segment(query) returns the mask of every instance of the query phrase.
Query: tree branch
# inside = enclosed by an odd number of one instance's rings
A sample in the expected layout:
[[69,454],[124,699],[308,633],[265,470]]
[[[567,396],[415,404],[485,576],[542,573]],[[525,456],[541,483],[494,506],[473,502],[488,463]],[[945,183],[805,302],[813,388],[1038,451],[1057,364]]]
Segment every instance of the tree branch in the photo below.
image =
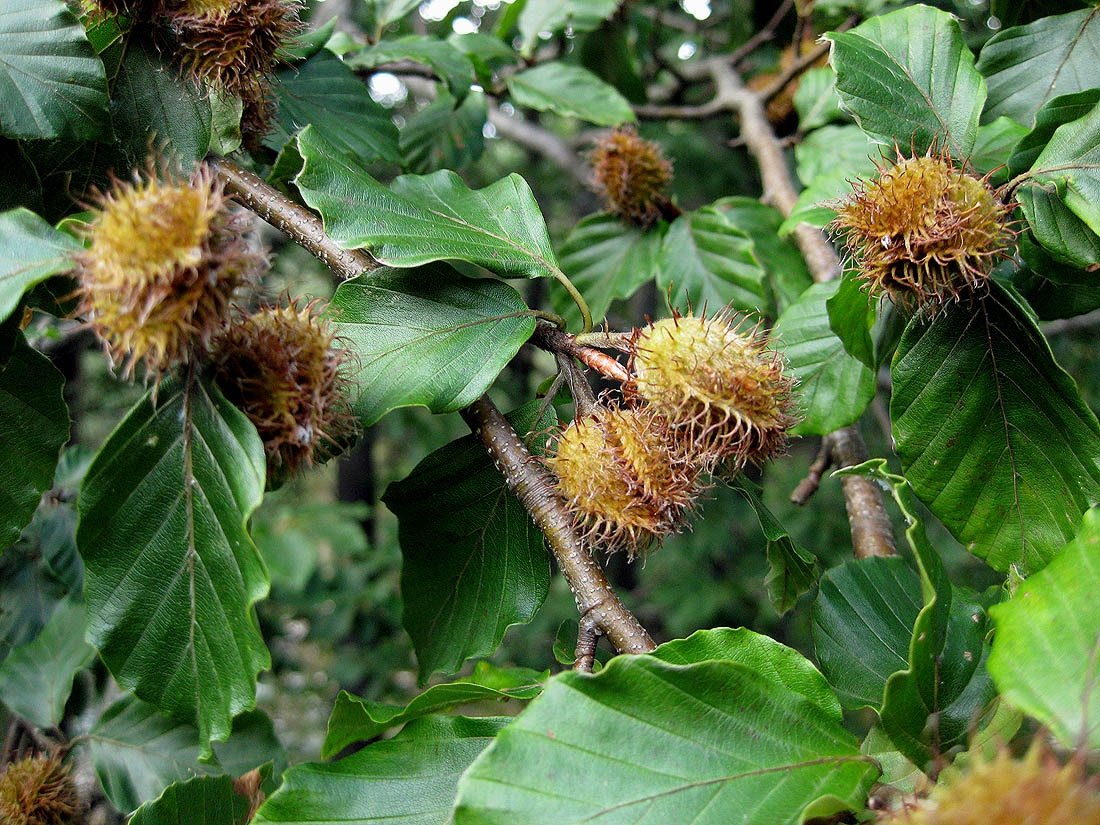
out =
[[587,188],[592,185],[585,165],[567,142],[551,132],[520,117],[513,117],[506,114],[494,103],[489,104],[489,122],[496,128],[497,134],[539,154],[546,158],[568,174],[578,183]]
[[347,280],[382,265],[365,251],[345,249],[330,239],[325,232],[321,220],[309,210],[294,202],[254,174],[225,158],[208,158],[208,163],[223,183],[226,191],[233,199],[288,235],[293,240],[312,254],[333,271]]
[[483,396],[460,413],[496,462],[510,488],[518,497],[544,535],[574,596],[584,627],[593,622],[621,653],[646,653],[655,647],[653,640],[630,611],[621,602],[575,528],[573,519],[560,495],[549,471],[529,453],[513,429],[488,397]]
[[[783,150],[767,119],[761,97],[744,87],[739,76],[725,61],[715,59],[709,62],[718,95],[734,100],[745,145],[759,166],[765,198],[786,217],[790,214],[798,196]],[[880,489],[872,480],[857,476],[843,478],[842,484],[852,533],[854,553],[857,558],[892,555],[896,552],[892,528],[883,503]],[[828,240],[819,230],[807,224],[801,224],[794,231],[795,240],[816,283],[838,278],[842,269],[840,261]],[[853,425],[827,436],[834,464],[840,468],[860,463],[867,458],[866,447],[857,427]]]
[[[484,396],[460,412],[494,461],[538,528],[542,531],[575,597],[582,621],[592,623],[606,635],[619,652],[642,653],[653,649],[655,645],[647,632],[619,599],[574,527],[571,514],[557,492],[555,483],[548,470],[527,451],[516,432],[488,398]],[[276,190],[258,177],[226,159],[210,159],[210,163],[231,196],[281,230],[344,278],[353,277],[381,265],[364,251],[343,249],[326,235],[320,219]]]

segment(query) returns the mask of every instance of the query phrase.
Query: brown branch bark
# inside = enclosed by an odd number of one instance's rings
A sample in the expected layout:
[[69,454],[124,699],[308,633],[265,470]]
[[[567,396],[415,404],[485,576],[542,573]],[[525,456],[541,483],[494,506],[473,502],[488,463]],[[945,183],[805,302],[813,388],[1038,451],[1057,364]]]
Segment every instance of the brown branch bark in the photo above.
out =
[[483,396],[460,413],[496,462],[508,486],[518,497],[544,535],[572,592],[581,615],[581,623],[593,622],[621,653],[644,653],[656,647],[651,637],[613,591],[602,570],[577,532],[571,515],[559,495],[551,474],[528,451],[510,425],[488,397]]
[[[797,191],[781,146],[767,119],[761,97],[744,87],[739,76],[725,61],[712,60],[710,65],[718,94],[735,101],[745,146],[757,162],[763,183],[764,197],[785,216],[789,215],[798,197]],[[871,479],[854,476],[845,478],[842,483],[852,534],[854,553],[857,558],[894,555],[896,551],[892,528],[884,506],[880,489]],[[794,230],[794,237],[815,282],[824,282],[840,276],[842,266],[832,246],[820,230],[803,223]],[[827,436],[834,464],[840,468],[860,463],[867,458],[866,447],[856,424]]]
[[[552,476],[538,460],[531,456],[515,431],[487,396],[482,397],[460,412],[483,445],[546,539],[574,595],[583,622],[594,623],[621,653],[644,653],[656,647],[651,637],[613,591],[603,572],[574,528],[572,516],[557,492]],[[226,159],[211,159],[210,164],[233,198],[288,234],[294,240],[343,277],[353,277],[381,265],[362,250],[345,250],[327,237],[320,219],[276,190],[261,179]]]

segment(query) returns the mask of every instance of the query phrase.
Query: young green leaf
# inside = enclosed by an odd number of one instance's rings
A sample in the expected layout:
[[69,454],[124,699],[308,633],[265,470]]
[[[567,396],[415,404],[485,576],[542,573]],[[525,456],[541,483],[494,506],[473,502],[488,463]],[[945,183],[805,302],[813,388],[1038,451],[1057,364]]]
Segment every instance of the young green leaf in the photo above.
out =
[[1054,360],[1047,343],[1033,321],[1010,294],[994,283],[984,301],[946,305],[936,315],[915,317],[903,333],[892,363],[893,389],[891,412],[896,449],[915,492],[970,551],[1003,572],[1015,565],[1028,572],[1039,571],[1074,534],[1082,512],[1100,499],[1100,425],[1081,399],[1073,381]]
[[67,272],[73,268],[72,255],[82,248],[80,243],[70,235],[54,228],[37,215],[26,209],[18,208],[0,213],[0,321],[5,320],[14,310],[26,290],[51,276]]
[[298,824],[333,825],[340,823],[379,823],[383,825],[444,825],[451,821],[451,810],[459,777],[510,720],[433,716],[412,721],[393,739],[377,742],[337,762],[300,764],[287,771],[282,785],[259,810],[252,825]]
[[357,395],[352,404],[364,426],[370,426],[391,410],[406,406],[424,406],[436,413],[459,410],[484,393],[534,330],[535,323],[518,293],[510,286],[497,280],[464,278],[444,263],[407,270],[380,269],[339,286],[330,306],[333,321],[344,343],[356,356],[354,382]]
[[245,528],[246,521],[261,499],[265,480],[263,445],[248,419],[206,381],[190,380],[161,385],[156,402],[147,394],[108,438],[88,472],[80,492],[77,543],[86,565],[85,590],[89,617],[88,636],[119,683],[163,711],[196,723],[204,752],[209,752],[211,740],[228,737],[233,716],[254,706],[256,673],[271,662],[256,622],[252,604],[267,593],[268,579],[261,559]]
[[129,821],[129,825],[165,825],[169,823],[186,823],[190,825],[244,825],[248,821],[249,799],[234,792],[232,776],[225,775],[214,777],[196,777],[184,782],[177,782],[168,787],[160,797],[141,806]]
[[472,675],[462,680],[432,686],[403,706],[369,701],[343,691],[338,696],[329,719],[326,736],[321,753],[322,757],[331,758],[353,742],[371,740],[388,730],[425,716],[476,702],[527,700],[537,696],[549,674],[522,669],[491,669],[486,662],[480,662]]
[[944,147],[957,157],[967,157],[976,143],[979,116],[986,97],[985,81],[975,67],[973,55],[967,47],[957,19],[946,12],[921,4],[869,19],[851,31],[825,35],[833,44],[831,60],[837,74],[836,86],[843,105],[866,133],[885,143],[921,154],[931,147]]
[[798,380],[798,402],[802,420],[791,432],[803,435],[824,435],[857,421],[875,395],[875,372],[846,351],[844,345],[831,328],[827,302],[837,292],[840,282],[813,285],[780,316],[773,331],[779,349],[788,361],[791,374]]
[[614,88],[586,69],[562,63],[546,63],[509,76],[506,82],[512,99],[517,106],[551,112],[566,117],[573,117],[603,126],[615,126],[636,120],[629,102]]
[[1096,234],[1100,234],[1100,103],[1082,117],[1059,126],[1030,169],[1036,181],[1056,184],[1059,195],[1067,207]]
[[1096,600],[1095,583],[1100,580],[1100,511],[1093,509],[1086,512],[1077,535],[1046,568],[1022,583],[1010,600],[990,609],[997,629],[988,666],[995,683],[1007,700],[1049,729],[1066,748],[1100,749],[1100,686],[1097,681],[1098,652],[1100,648],[1100,603]]
[[673,307],[715,310],[727,306],[744,311],[766,313],[772,308],[764,270],[756,255],[752,239],[740,229],[733,225],[722,211],[711,206],[681,215],[672,223],[664,237],[656,264],[657,271],[656,282],[659,290]]

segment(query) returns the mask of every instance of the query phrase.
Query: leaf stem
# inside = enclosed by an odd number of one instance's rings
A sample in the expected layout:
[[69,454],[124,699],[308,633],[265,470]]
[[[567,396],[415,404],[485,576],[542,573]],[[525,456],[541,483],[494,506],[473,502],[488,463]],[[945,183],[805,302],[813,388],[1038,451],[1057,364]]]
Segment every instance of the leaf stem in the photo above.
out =
[[576,305],[581,314],[582,322],[582,333],[587,333],[591,331],[593,327],[593,322],[589,306],[582,295],[564,273],[559,269],[553,266],[552,270],[554,278],[565,288]]
[[642,625],[620,600],[575,528],[573,519],[548,470],[529,453],[514,430],[489,398],[484,395],[460,413],[501,469],[508,487],[515,493],[547,540],[551,550],[574,596],[583,624],[590,621],[608,638],[620,653],[645,653],[655,648],[654,642]]

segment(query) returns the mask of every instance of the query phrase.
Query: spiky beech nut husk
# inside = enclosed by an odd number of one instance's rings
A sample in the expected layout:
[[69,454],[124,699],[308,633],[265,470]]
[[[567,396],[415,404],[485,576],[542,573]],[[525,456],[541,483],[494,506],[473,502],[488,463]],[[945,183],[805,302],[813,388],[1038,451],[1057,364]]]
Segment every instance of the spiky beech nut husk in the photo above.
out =
[[115,181],[113,186],[99,197],[87,234],[88,246],[77,256],[80,302],[79,311],[105,345],[114,363],[124,363],[123,374],[130,376],[139,361],[157,378],[174,365],[190,361],[195,353],[203,351],[228,320],[231,296],[236,288],[253,278],[263,265],[266,258],[241,235],[247,221],[244,213],[231,212],[221,187],[208,167],[200,166],[187,180],[149,168],[144,175],[135,172],[132,182]]
[[211,363],[215,380],[227,398],[246,414],[258,430],[266,451],[269,481],[276,484],[307,466],[326,460],[347,448],[357,429],[348,398],[348,382],[344,367],[351,355],[338,345],[329,322],[319,315],[317,302],[305,306],[265,307],[250,315],[241,314],[215,342]]
[[736,469],[747,463],[760,463],[783,451],[787,430],[795,424],[792,395],[794,381],[785,375],[782,357],[769,349],[758,329],[741,332],[743,322],[722,311],[710,317],[678,314],[636,330],[631,341],[630,381],[626,391],[643,400],[670,422],[678,438],[711,469],[721,464]]
[[588,539],[600,543],[609,551],[625,549],[631,558],[663,537],[680,530],[700,490],[700,468],[678,449],[678,442],[670,435],[668,423],[649,408],[599,408],[592,414],[578,417],[555,438],[545,461],[557,477],[559,490],[577,516],[577,525]]
[[664,192],[672,178],[672,165],[664,156],[659,145],[639,137],[633,127],[622,127],[597,140],[589,156],[595,188],[603,198],[607,209],[626,221],[644,227],[652,226],[671,205]]
[[0,823],[7,825],[68,825],[77,823],[81,807],[77,791],[68,769],[58,758],[41,755],[23,758],[7,765],[0,774]]
[[295,0],[183,0],[169,14],[170,26],[174,32],[176,44],[174,52],[184,71],[200,81],[222,90],[237,94],[245,94],[262,85],[278,64],[278,51],[301,27],[299,16],[301,5]]
[[985,181],[955,167],[948,154],[899,159],[893,166],[880,165],[877,177],[856,183],[853,193],[841,204],[833,226],[844,235],[856,271],[874,295],[886,295],[902,306],[920,306],[980,295],[987,284],[994,264],[1009,253],[1014,237],[1007,218],[1008,207],[999,201]]
[[878,821],[892,825],[1043,825],[1100,825],[1100,796],[1095,778],[1089,779],[1076,761],[1063,766],[1041,746],[1033,745],[1024,758],[1018,760],[1003,748],[992,760],[977,760],[957,777],[940,781],[927,799],[917,800],[904,809],[883,814]]

